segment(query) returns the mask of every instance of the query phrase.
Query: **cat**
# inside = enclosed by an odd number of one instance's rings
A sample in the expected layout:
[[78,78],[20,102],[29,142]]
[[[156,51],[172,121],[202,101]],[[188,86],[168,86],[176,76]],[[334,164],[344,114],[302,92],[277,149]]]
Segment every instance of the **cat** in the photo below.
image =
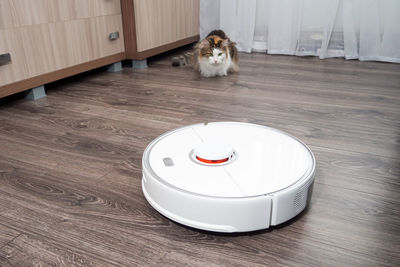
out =
[[178,66],[191,65],[195,70],[199,71],[200,75],[204,77],[226,76],[230,72],[236,72],[239,70],[238,63],[238,53],[234,42],[231,41],[222,30],[215,30],[208,33],[207,37],[197,43],[192,52],[188,52],[178,57],[174,57],[172,60],[172,66]]

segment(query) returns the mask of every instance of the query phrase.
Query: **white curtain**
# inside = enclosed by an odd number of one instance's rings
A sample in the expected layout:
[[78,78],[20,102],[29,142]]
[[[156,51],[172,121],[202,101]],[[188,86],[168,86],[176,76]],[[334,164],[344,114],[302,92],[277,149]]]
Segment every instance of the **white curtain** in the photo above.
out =
[[258,51],[272,54],[303,55],[311,55],[318,56],[322,59],[332,57],[344,57],[348,59],[371,60],[393,62],[400,63],[400,0],[200,0],[200,34],[202,39],[213,29],[223,29],[231,39],[236,42],[239,50],[246,52]]

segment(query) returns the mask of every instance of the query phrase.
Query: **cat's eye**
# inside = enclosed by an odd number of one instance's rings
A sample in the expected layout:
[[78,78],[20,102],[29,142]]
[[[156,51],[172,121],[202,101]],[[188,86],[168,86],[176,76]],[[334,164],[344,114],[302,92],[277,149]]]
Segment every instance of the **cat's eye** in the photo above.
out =
[[219,53],[218,56],[221,56],[222,54],[223,53]]

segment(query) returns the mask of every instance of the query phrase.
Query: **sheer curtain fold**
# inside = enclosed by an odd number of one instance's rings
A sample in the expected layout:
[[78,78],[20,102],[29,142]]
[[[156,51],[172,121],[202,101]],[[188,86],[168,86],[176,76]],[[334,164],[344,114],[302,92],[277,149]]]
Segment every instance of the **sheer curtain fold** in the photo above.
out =
[[222,28],[238,45],[238,49],[245,52],[262,51],[272,54],[305,55],[313,55],[321,58],[338,57],[344,57],[348,59],[374,60],[400,63],[400,0],[395,0],[200,0],[201,19],[200,24],[201,39],[210,31],[216,28]]

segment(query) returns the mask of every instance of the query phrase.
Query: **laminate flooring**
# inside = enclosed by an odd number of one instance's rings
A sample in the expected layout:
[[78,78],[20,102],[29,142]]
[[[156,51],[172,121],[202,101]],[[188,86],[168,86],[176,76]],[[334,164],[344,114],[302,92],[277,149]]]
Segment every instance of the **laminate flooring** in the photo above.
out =
[[[0,99],[0,266],[400,266],[400,64],[351,61],[340,59],[320,60],[314,57],[299,57],[259,54],[240,54],[240,72],[226,77],[202,78],[188,67],[172,68],[170,58],[183,50],[151,58],[147,69],[131,69],[127,64],[121,73],[108,73],[100,69],[46,85],[48,97],[35,101],[24,100],[20,95]],[[317,162],[314,190],[309,208],[294,219],[282,225],[261,231],[239,234],[220,234],[197,230],[174,223],[158,213],[146,202],[141,189],[141,156],[149,142],[166,131],[190,124],[212,121],[239,121],[260,124],[284,130],[305,142],[314,152]]]

